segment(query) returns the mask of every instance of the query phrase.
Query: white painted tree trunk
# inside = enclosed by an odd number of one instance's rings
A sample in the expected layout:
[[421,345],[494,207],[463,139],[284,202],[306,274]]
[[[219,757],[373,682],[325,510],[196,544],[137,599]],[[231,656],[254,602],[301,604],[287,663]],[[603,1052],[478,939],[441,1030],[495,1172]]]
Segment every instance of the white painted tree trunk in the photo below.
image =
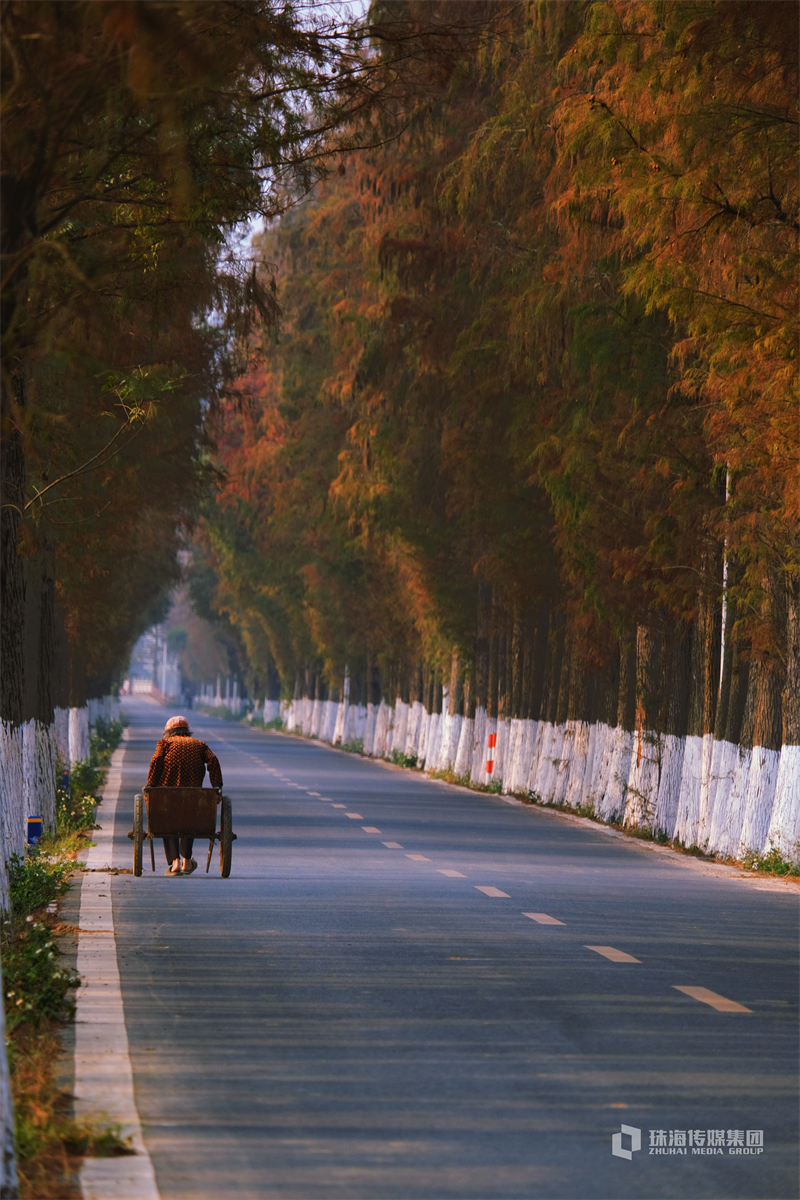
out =
[[618,725],[613,731],[607,779],[604,792],[600,801],[598,812],[602,819],[609,822],[620,819],[624,814],[628,779],[633,748],[633,733]]
[[532,719],[524,719],[524,731],[517,776],[515,791],[529,793],[529,781],[535,749],[539,722]]
[[69,742],[69,708],[55,708],[54,713],[55,734],[57,751],[64,769],[68,770],[70,765]]
[[420,700],[415,700],[412,705],[409,713],[407,731],[404,752],[407,756],[411,756],[418,755],[418,748],[419,744],[421,723],[424,710]]
[[737,747],[736,759],[733,765],[732,778],[725,814],[720,811],[717,827],[718,831],[716,837],[716,852],[724,856],[735,856],[738,851],[744,819],[752,752],[751,748]]
[[[699,735],[688,735],[685,744],[678,809],[674,837],[687,847],[697,844],[699,821],[699,810],[704,758],[704,738]],[[714,736],[708,733],[709,738]]]
[[486,710],[480,706],[477,706],[474,722],[470,774],[470,780],[474,783],[483,783],[485,779],[485,767],[487,740],[486,722],[487,722]]
[[13,728],[4,721],[0,725],[0,804],[2,808],[3,856],[5,861],[13,854],[23,855],[26,838],[26,814],[24,810],[23,757],[23,727]]
[[773,808],[767,836],[767,847],[773,845],[787,861],[796,862],[800,861],[800,745],[786,745],[782,747]]
[[469,776],[472,756],[472,745],[474,734],[474,718],[465,717],[462,721],[454,768],[454,773],[460,778]]
[[583,803],[591,806],[599,818],[602,807],[602,800],[606,790],[610,771],[613,744],[616,730],[604,722],[599,722],[595,728],[592,770],[588,772],[584,787]]
[[344,698],[337,704],[333,732],[331,738],[331,744],[344,743],[344,729],[347,712],[347,702]]
[[759,853],[768,848],[766,844],[775,796],[779,769],[780,752],[757,746],[753,747],[739,850],[739,855],[752,851]]
[[502,785],[509,765],[510,719],[498,719],[496,729],[497,737],[495,751],[495,765],[493,775],[494,782]]
[[560,744],[558,748],[558,758],[554,764],[553,795],[553,803],[561,804],[565,802],[570,772],[574,756],[575,746],[576,721],[567,721],[563,727],[563,732]]
[[519,754],[519,744],[522,734],[522,723],[519,719],[513,718],[507,722],[508,726],[504,756],[504,769],[502,782],[504,795],[514,790]]
[[56,758],[54,725],[48,726],[32,720],[23,725],[23,794],[24,816],[42,816],[45,831],[54,832],[56,825],[55,796],[55,774]]
[[458,740],[462,721],[462,717],[458,714],[449,715],[449,712],[446,716],[440,752],[440,768],[444,770],[450,770],[454,767],[458,746]]
[[429,741],[430,715],[423,705],[420,721],[420,726],[417,751],[418,763],[419,767],[426,767],[427,763],[427,752]]
[[398,696],[396,700],[394,727],[392,733],[392,739],[389,751],[390,756],[396,750],[399,752],[404,752],[408,726],[409,705]]
[[374,757],[382,757],[383,753],[390,711],[385,703],[383,699],[381,699],[376,715],[375,725],[371,755]]
[[434,770],[438,770],[438,762],[441,745],[442,723],[443,723],[442,714],[438,712],[431,713],[428,734],[428,754],[426,762],[427,769]]
[[527,790],[541,800],[537,786],[543,749],[550,738],[551,726],[549,722],[539,720],[537,724],[527,783]]
[[564,797],[564,801],[569,807],[576,808],[581,806],[584,788],[584,781],[587,769],[590,767],[589,756],[592,741],[591,728],[586,721],[574,721],[573,726],[573,748]]
[[687,738],[668,733],[662,740],[662,755],[661,768],[654,821],[654,830],[664,832],[670,840],[674,835],[677,821],[683,765]]
[[653,827],[657,805],[661,751],[660,739],[654,730],[638,730],[634,733],[632,753],[627,785],[624,821],[625,826],[634,828]]
[[364,734],[364,742],[363,753],[367,756],[371,756],[373,751],[373,744],[375,733],[377,710],[373,703],[369,702],[366,707],[366,716]]
[[715,754],[712,762],[713,782],[713,805],[710,816],[706,818],[707,834],[707,848],[709,852],[719,852],[721,841],[727,846],[727,827],[732,788],[739,749],[734,743],[723,740],[715,743]]
[[89,730],[88,711],[87,707],[70,707],[69,712],[69,751],[71,763],[81,760],[86,760],[89,756]]

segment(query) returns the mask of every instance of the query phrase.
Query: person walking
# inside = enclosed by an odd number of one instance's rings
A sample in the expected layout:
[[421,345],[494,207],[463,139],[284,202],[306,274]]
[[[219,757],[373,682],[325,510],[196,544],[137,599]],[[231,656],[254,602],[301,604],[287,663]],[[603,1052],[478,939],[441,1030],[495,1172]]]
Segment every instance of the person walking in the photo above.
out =
[[[221,769],[217,758],[206,744],[192,736],[187,719],[182,716],[173,716],[166,723],[163,737],[159,741],[151,761],[147,783],[147,787],[198,787],[202,786],[207,767],[210,782],[213,788],[221,788],[223,784]],[[163,842],[168,865],[166,875],[188,875],[197,869],[197,863],[192,857],[193,837],[164,837]]]

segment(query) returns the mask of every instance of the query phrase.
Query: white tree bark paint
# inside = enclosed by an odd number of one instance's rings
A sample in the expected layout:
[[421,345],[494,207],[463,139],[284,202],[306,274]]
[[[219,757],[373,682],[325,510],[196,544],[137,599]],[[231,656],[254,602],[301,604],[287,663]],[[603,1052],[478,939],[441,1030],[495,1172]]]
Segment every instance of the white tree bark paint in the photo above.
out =
[[470,774],[472,754],[472,745],[474,734],[474,718],[465,717],[462,721],[459,735],[459,739],[454,766],[454,773],[461,779]]
[[3,856],[6,860],[13,854],[23,855],[26,839],[26,815],[24,811],[23,770],[23,731],[21,727],[14,729],[5,721],[0,726],[0,802],[2,806],[2,824],[4,841]]
[[389,710],[383,699],[381,699],[376,715],[375,726],[371,755],[374,757],[382,757],[389,715]]
[[420,726],[417,751],[418,764],[421,768],[427,766],[427,753],[429,742],[430,715],[423,705],[420,721]]
[[422,704],[419,700],[415,700],[411,706],[408,719],[406,738],[404,753],[408,756],[418,755],[421,725],[424,710]]
[[89,730],[88,711],[87,707],[71,707],[69,711],[69,750],[71,763],[81,760],[89,758]]
[[738,746],[725,740],[715,743],[715,753],[712,761],[713,783],[713,805],[710,815],[706,820],[707,834],[707,847],[709,851],[718,852],[721,837],[727,838],[725,831],[727,827],[730,798],[738,755]]
[[431,713],[428,729],[428,753],[426,759],[426,768],[430,770],[436,770],[441,746],[442,720],[442,715],[438,712]]
[[660,738],[654,730],[637,730],[634,735],[630,767],[627,786],[624,825],[633,828],[652,827],[655,819],[658,793],[661,750]]
[[395,718],[391,744],[389,750],[389,755],[393,754],[395,750],[402,753],[404,751],[408,727],[409,705],[398,696],[396,700],[395,709]]
[[699,810],[704,758],[704,738],[698,735],[689,735],[686,739],[682,771],[680,792],[674,837],[687,847],[697,844],[699,821]]
[[655,809],[654,830],[663,831],[670,839],[674,836],[677,820],[686,738],[671,734],[667,734],[662,738],[661,771]]
[[777,784],[780,758],[780,752],[757,746],[753,747],[739,850],[739,856],[751,850],[759,854],[767,848],[767,835],[770,825]]
[[737,753],[733,768],[732,779],[725,811],[719,810],[717,826],[718,833],[715,837],[718,853],[724,856],[735,855],[738,851],[744,819],[752,754],[751,748],[737,747]]
[[473,738],[470,771],[470,781],[474,783],[483,783],[485,778],[485,752],[487,747],[486,728],[486,710],[480,706],[477,706],[473,727]]
[[703,736],[703,758],[701,770],[701,782],[698,809],[697,844],[703,849],[707,847],[711,829],[711,823],[713,815],[714,797],[716,791],[714,773],[715,757],[718,758],[719,753],[713,733],[709,733]]
[[536,786],[539,774],[539,768],[543,749],[550,735],[550,723],[545,721],[538,721],[536,727],[529,771],[526,783],[526,789],[535,796],[539,796]]
[[564,803],[573,808],[581,807],[586,773],[590,766],[589,757],[592,739],[590,726],[584,721],[574,721],[573,726],[573,748],[564,797]]
[[624,814],[628,779],[633,748],[633,733],[618,725],[613,731],[607,777],[604,792],[599,802],[598,813],[606,821],[619,820]]
[[510,719],[498,719],[496,729],[497,737],[495,751],[495,765],[493,775],[493,781],[502,785],[507,770],[510,730]]
[[787,861],[796,862],[800,861],[800,745],[784,745],[781,751],[774,803],[767,836],[767,850],[772,844]]
[[522,722],[516,718],[512,718],[508,723],[508,729],[505,748],[505,767],[503,775],[503,793],[508,794],[514,790],[519,757],[519,745],[522,735]]
[[372,756],[376,725],[377,709],[373,703],[369,702],[366,707],[366,715],[364,735],[364,742],[363,753],[367,756]]

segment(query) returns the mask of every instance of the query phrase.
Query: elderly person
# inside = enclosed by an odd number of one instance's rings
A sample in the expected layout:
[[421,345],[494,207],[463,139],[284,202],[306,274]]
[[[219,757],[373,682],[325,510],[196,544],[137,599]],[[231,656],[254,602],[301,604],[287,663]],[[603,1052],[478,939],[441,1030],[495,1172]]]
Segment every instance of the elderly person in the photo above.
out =
[[[205,743],[191,736],[187,719],[182,716],[174,716],[167,721],[163,737],[159,741],[150,764],[147,786],[180,787],[200,787],[203,783],[206,767],[212,787],[222,787],[223,783],[220,765],[217,758]],[[166,875],[188,875],[198,868],[192,856],[193,837],[164,837],[163,842],[168,865]]]

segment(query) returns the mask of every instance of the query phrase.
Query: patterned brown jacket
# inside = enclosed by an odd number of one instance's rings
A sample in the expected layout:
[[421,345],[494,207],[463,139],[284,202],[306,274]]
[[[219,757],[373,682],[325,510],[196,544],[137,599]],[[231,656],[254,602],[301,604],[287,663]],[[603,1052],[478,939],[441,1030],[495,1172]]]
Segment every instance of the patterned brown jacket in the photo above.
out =
[[205,743],[191,736],[177,735],[163,737],[158,743],[150,764],[147,786],[180,787],[202,787],[207,764],[210,783],[214,787],[221,787],[223,783],[220,765],[217,758]]

